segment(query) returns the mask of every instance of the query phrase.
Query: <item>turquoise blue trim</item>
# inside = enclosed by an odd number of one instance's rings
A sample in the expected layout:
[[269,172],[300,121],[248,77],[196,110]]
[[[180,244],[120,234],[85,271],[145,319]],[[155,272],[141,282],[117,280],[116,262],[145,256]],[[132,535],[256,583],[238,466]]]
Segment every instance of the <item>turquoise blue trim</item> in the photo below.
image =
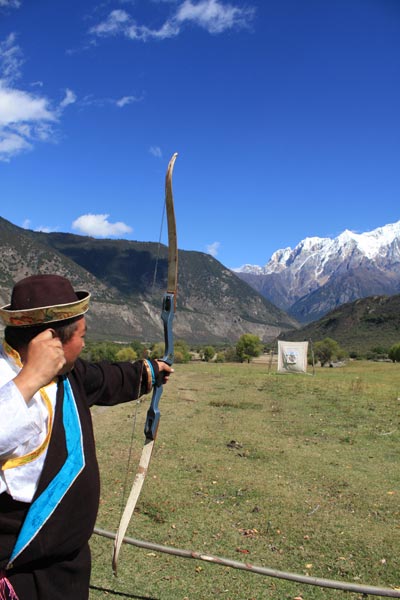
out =
[[64,465],[42,493],[31,505],[25,519],[9,561],[9,565],[30,543],[53,513],[85,465],[81,426],[75,401],[69,381],[65,378],[64,383],[63,418],[63,422],[66,439],[67,457]]
[[150,360],[144,359],[147,364],[149,367],[151,373],[152,381],[152,386],[154,386],[155,382],[155,375],[153,366]]

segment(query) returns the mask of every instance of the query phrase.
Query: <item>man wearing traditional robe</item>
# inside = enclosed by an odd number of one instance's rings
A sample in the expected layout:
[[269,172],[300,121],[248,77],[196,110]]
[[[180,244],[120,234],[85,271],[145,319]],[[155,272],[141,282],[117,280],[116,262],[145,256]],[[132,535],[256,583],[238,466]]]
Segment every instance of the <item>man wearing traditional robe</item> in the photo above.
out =
[[99,503],[100,485],[90,410],[91,405],[112,405],[133,400],[150,391],[156,380],[166,382],[172,369],[160,361],[143,359],[135,362],[109,362],[91,363],[78,358],[84,346],[86,327],[85,314],[88,310],[90,294],[84,291],[74,291],[68,279],[55,275],[33,275],[18,282],[14,287],[10,304],[0,309],[0,317],[6,326],[5,338],[0,350],[0,600],[88,600],[91,558],[88,541],[93,531]]

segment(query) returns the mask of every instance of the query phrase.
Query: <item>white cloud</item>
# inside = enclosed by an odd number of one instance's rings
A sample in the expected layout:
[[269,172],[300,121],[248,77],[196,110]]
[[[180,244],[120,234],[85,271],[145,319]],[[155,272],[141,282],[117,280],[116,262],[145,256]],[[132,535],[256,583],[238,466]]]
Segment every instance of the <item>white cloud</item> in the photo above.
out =
[[215,242],[206,246],[206,250],[211,256],[216,257],[218,253],[220,246],[220,242],[216,242],[218,241]]
[[157,39],[165,39],[177,36],[180,33],[179,28],[173,19],[167,21],[157,30],[152,30],[145,26],[139,26],[134,23],[125,29],[124,34],[130,39],[135,40],[146,41],[150,38]]
[[0,43],[0,72],[3,80],[11,84],[21,76],[21,68],[24,61],[21,49],[16,43],[16,35],[12,32],[4,41]]
[[19,8],[21,4],[21,1],[19,0],[0,0],[0,7],[6,7],[15,8]]
[[205,29],[210,33],[220,33],[228,29],[247,27],[254,16],[254,8],[239,8],[227,3],[223,3],[218,0],[203,0],[195,4],[190,0],[185,0],[179,7],[175,18],[180,24],[186,21],[191,22]]
[[111,12],[108,16],[106,20],[91,28],[90,32],[99,36],[106,36],[119,34],[129,23],[131,19],[129,15],[126,11],[120,9],[116,9]]
[[23,151],[29,150],[32,148],[32,144],[30,143],[24,138],[12,132],[2,132],[0,129],[0,161],[7,162],[14,156],[15,156]]
[[75,94],[70,90],[66,90],[65,96],[57,108],[53,108],[48,98],[42,95],[25,91],[16,87],[15,82],[20,75],[20,69],[23,62],[22,53],[16,42],[15,34],[10,34],[5,41],[0,43],[0,161],[8,162],[9,160],[22,152],[33,149],[35,142],[50,142],[55,141],[56,135],[55,127],[64,108],[76,100]]
[[51,109],[46,98],[33,95],[18,89],[7,87],[6,83],[0,79],[0,161],[7,161],[21,152],[32,149],[35,141],[47,141],[53,137],[53,131],[52,124],[57,121],[57,116]]
[[96,98],[92,95],[86,95],[80,100],[79,105],[83,107],[103,107],[107,104],[109,104],[115,102],[115,99],[114,101],[108,98]]
[[185,0],[179,4],[176,11],[157,29],[151,29],[144,25],[138,25],[134,19],[125,10],[119,9],[111,11],[106,19],[90,29],[91,34],[101,37],[122,35],[130,39],[144,41],[151,39],[166,39],[179,35],[182,27],[185,23],[191,23],[200,27],[213,34],[221,33],[226,30],[248,27],[253,19],[255,12],[253,7],[242,8],[217,0],[204,0],[194,3],[190,0]]
[[32,123],[46,121],[55,121],[56,117],[49,107],[49,103],[47,99],[43,97],[39,97],[17,89],[7,87],[0,78],[0,127],[18,124],[19,123],[30,122]]
[[124,96],[115,102],[117,106],[122,108],[123,107],[131,103],[139,101],[139,99],[134,96]]
[[[59,231],[59,227],[53,227],[41,225],[37,227],[35,227],[34,231],[48,233]],[[31,229],[31,220],[27,218],[22,222],[22,227],[25,229]]]
[[[110,12],[107,18],[103,21],[90,29],[90,33],[99,37],[104,37],[122,35],[131,39],[146,41],[150,37],[159,37],[162,35],[161,30],[151,30],[145,26],[136,25],[136,23],[125,10],[118,9]],[[165,31],[164,37],[172,37],[169,35],[167,36]],[[162,29],[166,26],[164,25],[161,29]]]
[[100,237],[102,238],[122,236],[132,232],[132,228],[124,223],[120,222],[112,223],[108,222],[109,214],[87,214],[79,217],[72,223],[72,228],[80,233],[94,237]]
[[40,232],[49,233],[58,231],[60,229],[57,227],[53,227],[41,225],[35,228],[35,231]]
[[161,158],[162,156],[162,152],[160,147],[158,146],[150,146],[149,151],[153,156],[157,158]]
[[67,88],[65,92],[65,96],[63,100],[62,100],[60,104],[60,108],[63,109],[67,106],[71,104],[75,103],[77,98],[75,93],[71,90]]
[[110,105],[117,106],[118,108],[122,108],[134,102],[142,102],[143,97],[134,96],[128,95],[129,96],[124,96],[118,99],[112,98],[96,98],[91,95],[87,95],[78,102],[79,106],[84,107],[92,107],[92,106],[101,108]]

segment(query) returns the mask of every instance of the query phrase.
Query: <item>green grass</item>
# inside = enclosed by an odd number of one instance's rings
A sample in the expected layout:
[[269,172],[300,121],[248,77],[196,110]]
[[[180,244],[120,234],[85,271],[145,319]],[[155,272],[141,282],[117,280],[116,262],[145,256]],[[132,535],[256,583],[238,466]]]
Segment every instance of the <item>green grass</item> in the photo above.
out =
[[[195,363],[175,366],[176,373],[165,389],[160,403],[161,421],[150,470],[127,534],[134,538],[291,572],[383,587],[400,586],[399,467],[400,420],[400,366],[386,363],[351,362],[343,368],[316,370],[316,375],[279,375],[264,365]],[[362,596],[295,583],[124,545],[121,552],[118,579],[111,575],[112,541],[94,535],[92,539],[93,565],[91,599],[115,596],[168,600],[204,600],[218,598],[229,600],[295,599],[299,595],[305,600]],[[115,532],[119,521],[135,405],[93,409],[102,484],[102,497],[97,526]],[[143,427],[148,401],[147,397],[139,408],[129,486],[135,472],[143,440]]]

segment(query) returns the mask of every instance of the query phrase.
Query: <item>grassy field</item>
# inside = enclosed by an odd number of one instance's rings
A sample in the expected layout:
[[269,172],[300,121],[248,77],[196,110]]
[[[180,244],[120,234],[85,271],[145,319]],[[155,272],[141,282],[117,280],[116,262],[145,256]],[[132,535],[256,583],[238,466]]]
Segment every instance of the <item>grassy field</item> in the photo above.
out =
[[[295,573],[390,588],[400,586],[400,485],[399,462],[400,424],[400,366],[392,363],[349,362],[345,367],[317,369],[315,375],[280,375],[263,364],[223,364],[195,363],[175,366],[175,375],[165,388],[160,404],[161,422],[150,470],[127,534],[143,540]],[[357,594],[305,585],[125,545],[121,551],[118,579],[111,572],[112,541],[95,535],[92,539],[93,566],[91,599],[119,597],[159,600],[202,600],[325,599],[362,598]],[[119,522],[136,404],[105,409],[97,406],[93,412],[102,482],[102,497],[97,527],[115,531]],[[148,403],[147,399],[138,407],[129,489],[143,442],[143,426]]]

